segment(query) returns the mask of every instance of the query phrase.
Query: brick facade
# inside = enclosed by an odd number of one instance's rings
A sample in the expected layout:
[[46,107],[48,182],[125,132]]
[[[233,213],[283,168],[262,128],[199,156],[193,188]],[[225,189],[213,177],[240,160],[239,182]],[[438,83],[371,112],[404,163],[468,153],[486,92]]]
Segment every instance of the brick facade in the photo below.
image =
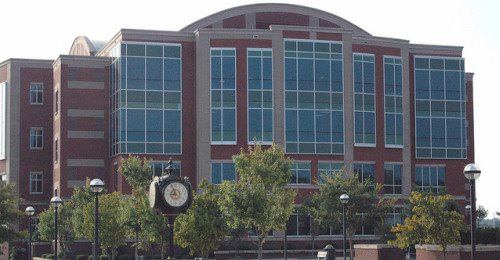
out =
[[[415,181],[415,165],[419,164],[444,166],[446,171],[445,190],[463,204],[467,203],[467,183],[462,173],[463,167],[474,160],[473,87],[472,74],[466,73],[467,159],[417,159],[415,152],[415,99],[414,56],[419,55],[442,57],[462,57],[462,47],[411,44],[408,40],[376,37],[342,18],[316,9],[284,4],[258,4],[229,9],[204,18],[178,31],[121,30],[103,46],[96,49],[96,45],[85,37],[78,37],[70,53],[89,56],[63,55],[52,61],[28,60],[8,60],[0,64],[0,81],[9,83],[9,100],[6,104],[8,117],[7,128],[8,151],[6,160],[0,160],[0,172],[7,172],[7,181],[17,184],[17,193],[29,204],[35,204],[37,212],[46,207],[50,198],[56,193],[65,198],[70,196],[74,187],[82,186],[86,179],[98,177],[104,180],[109,191],[131,192],[123,177],[117,173],[121,160],[127,157],[127,153],[112,154],[110,149],[113,124],[110,120],[113,101],[111,95],[111,64],[115,58],[113,52],[121,43],[160,44],[181,44],[182,137],[180,154],[136,154],[157,161],[166,161],[170,158],[181,163],[182,175],[188,177],[195,186],[203,180],[210,180],[211,160],[229,160],[248,144],[248,125],[247,48],[272,48],[273,96],[273,141],[281,147],[285,147],[284,46],[285,39],[338,42],[342,44],[343,76],[344,154],[318,154],[288,153],[293,160],[310,162],[312,180],[318,179],[318,162],[323,161],[342,162],[350,170],[355,163],[366,162],[375,163],[375,181],[384,184],[384,163],[397,162],[403,165],[403,191],[400,200],[408,196]],[[210,142],[211,117],[210,96],[210,47],[228,47],[236,49],[236,141],[234,145],[217,145]],[[353,54],[357,52],[373,54],[375,58],[375,82],[376,142],[373,147],[362,147],[354,145],[353,76]],[[384,145],[384,55],[402,57],[402,71],[404,138],[402,148],[389,148]],[[29,129],[36,126],[44,127],[44,148],[34,151],[29,149]],[[44,85],[44,105],[37,106],[29,105],[29,86],[33,81]],[[35,196],[29,193],[29,171],[43,171],[43,193]],[[318,189],[317,184],[298,185],[299,194],[295,201],[300,204],[304,197]],[[341,241],[337,235],[317,238],[322,241]],[[311,238],[299,236],[288,240],[303,241]],[[278,232],[273,239],[281,241],[283,234]]]

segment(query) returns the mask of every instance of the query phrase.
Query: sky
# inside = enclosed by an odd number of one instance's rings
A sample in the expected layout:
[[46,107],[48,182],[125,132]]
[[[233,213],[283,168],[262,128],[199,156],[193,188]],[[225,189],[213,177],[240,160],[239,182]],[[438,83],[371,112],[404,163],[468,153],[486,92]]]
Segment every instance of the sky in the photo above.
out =
[[[275,0],[275,2],[303,5],[323,10],[344,18],[376,36],[400,38],[409,40],[414,43],[463,46],[467,72],[474,72],[474,99],[475,161],[483,171],[477,183],[478,204],[486,207],[490,217],[500,210],[500,162],[496,162],[500,153],[500,138],[495,138],[499,133],[500,118],[497,98],[500,94],[500,81],[493,78],[500,73],[500,0],[420,0],[416,1],[394,0],[361,1],[353,0],[340,1],[336,0],[303,0],[283,1]],[[9,58],[29,58],[54,59],[61,54],[68,54],[71,44],[76,36],[85,35],[92,39],[109,41],[121,28],[139,29],[178,30],[191,23],[215,12],[240,5],[258,3],[259,1],[236,0],[184,1],[166,1],[138,0],[133,1],[95,0],[76,1],[68,0],[41,1],[37,0],[3,0],[1,5],[0,62]]]

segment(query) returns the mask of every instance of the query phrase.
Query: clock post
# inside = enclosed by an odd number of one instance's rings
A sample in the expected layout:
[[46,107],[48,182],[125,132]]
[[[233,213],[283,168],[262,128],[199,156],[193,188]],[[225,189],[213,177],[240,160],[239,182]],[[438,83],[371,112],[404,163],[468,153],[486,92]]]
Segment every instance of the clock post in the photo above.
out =
[[168,259],[174,259],[174,248],[173,244],[174,230],[174,220],[175,216],[186,211],[190,207],[192,196],[192,189],[188,178],[174,174],[174,168],[172,164],[172,160],[170,159],[165,170],[166,175],[152,177],[154,178],[150,185],[149,192],[149,199],[150,207],[155,209],[159,213],[167,216],[168,220],[169,237],[168,252]]

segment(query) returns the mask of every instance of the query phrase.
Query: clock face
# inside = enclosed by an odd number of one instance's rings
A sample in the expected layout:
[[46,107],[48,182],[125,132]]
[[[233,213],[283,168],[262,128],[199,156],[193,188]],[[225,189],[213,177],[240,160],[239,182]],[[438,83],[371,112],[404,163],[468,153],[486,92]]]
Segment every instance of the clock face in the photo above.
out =
[[186,204],[188,200],[189,196],[189,193],[187,188],[184,184],[180,182],[175,181],[168,184],[165,188],[163,193],[164,197],[164,198],[167,204],[172,207],[180,207]]

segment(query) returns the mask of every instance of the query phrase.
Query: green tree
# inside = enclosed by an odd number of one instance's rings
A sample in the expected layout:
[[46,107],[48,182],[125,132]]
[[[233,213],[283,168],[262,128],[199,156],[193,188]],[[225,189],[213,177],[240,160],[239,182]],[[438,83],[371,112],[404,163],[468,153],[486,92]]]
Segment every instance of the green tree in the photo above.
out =
[[[111,254],[113,260],[116,254],[116,249],[120,246],[124,244],[128,233],[128,228],[126,224],[130,206],[129,202],[126,197],[116,192],[112,193],[104,193],[99,196],[99,241],[102,249]],[[77,188],[74,192],[71,201],[73,204],[73,214],[72,219],[75,235],[77,237],[93,240],[94,236],[94,227],[95,223],[94,216],[94,196],[90,190],[88,179],[85,188]]]
[[191,255],[198,254],[208,259],[209,255],[213,250],[217,249],[220,243],[228,233],[228,229],[225,217],[218,204],[220,199],[220,193],[218,187],[210,184],[205,181],[199,186],[204,192],[194,195],[192,204],[185,214],[181,214],[176,218],[174,228],[174,234],[175,243],[184,248],[189,248]]
[[8,185],[3,181],[0,180],[0,244],[18,239],[22,237],[22,233],[18,232],[13,228],[16,223],[23,217],[23,213],[18,209],[18,201],[13,195],[13,185]]
[[137,244],[139,248],[146,250],[150,249],[152,244],[159,244],[161,251],[161,258],[163,260],[169,236],[167,226],[167,219],[162,215],[157,213],[149,207],[149,203],[146,194],[153,175],[149,160],[140,158],[136,156],[131,156],[122,161],[122,164],[119,170],[127,182],[132,188],[132,204],[129,221],[127,223],[129,227],[129,233],[139,237]]
[[[72,216],[73,208],[70,201],[58,207],[58,241],[61,245],[63,257],[69,251],[75,239],[73,227]],[[43,241],[53,241],[55,231],[54,226],[54,207],[51,205],[49,208],[42,212],[38,215],[39,219],[38,230],[39,234],[39,238]]]
[[322,176],[322,181],[319,185],[319,192],[312,195],[310,202],[304,205],[311,216],[321,226],[326,227],[330,226],[342,228],[342,205],[339,198],[342,194],[348,194],[350,199],[346,207],[346,235],[349,241],[351,258],[353,251],[353,242],[356,231],[360,231],[363,226],[372,226],[377,234],[381,234],[386,230],[385,225],[385,219],[390,208],[394,202],[394,200],[382,198],[378,196],[382,185],[374,184],[369,180],[360,182],[356,173],[348,173],[344,170],[336,171]]
[[418,192],[412,192],[409,199],[411,207],[411,215],[405,219],[403,224],[398,224],[392,228],[392,232],[397,236],[394,240],[389,241],[389,243],[404,249],[413,244],[436,244],[441,246],[444,259],[446,259],[446,249],[449,245],[458,244],[460,241],[460,232],[465,229],[462,216],[458,211],[450,210],[446,207],[453,198],[449,195],[425,195]]
[[476,216],[477,222],[478,224],[486,218],[488,214],[488,212],[485,208],[484,206],[480,205],[476,210]]
[[[127,220],[126,212],[129,206],[125,197],[119,193],[115,192],[106,194],[100,196],[99,201],[99,240],[101,248],[104,250],[110,251],[112,259],[115,259],[116,251],[118,247],[125,244],[125,240],[127,237],[127,228],[125,224]],[[87,238],[93,238],[94,226],[94,203],[89,203],[84,206],[84,228],[83,232]]]
[[285,230],[286,223],[292,213],[294,199],[297,191],[285,188],[291,179],[290,160],[286,158],[282,149],[274,145],[267,149],[262,149],[261,144],[255,146],[249,146],[247,153],[242,149],[239,155],[233,156],[235,162],[238,175],[238,182],[232,182],[225,181],[221,186],[223,196],[220,202],[221,209],[226,215],[229,228],[236,228],[241,225],[248,230],[254,230],[256,234],[258,250],[258,258],[262,260],[262,248],[270,231],[275,230]]

